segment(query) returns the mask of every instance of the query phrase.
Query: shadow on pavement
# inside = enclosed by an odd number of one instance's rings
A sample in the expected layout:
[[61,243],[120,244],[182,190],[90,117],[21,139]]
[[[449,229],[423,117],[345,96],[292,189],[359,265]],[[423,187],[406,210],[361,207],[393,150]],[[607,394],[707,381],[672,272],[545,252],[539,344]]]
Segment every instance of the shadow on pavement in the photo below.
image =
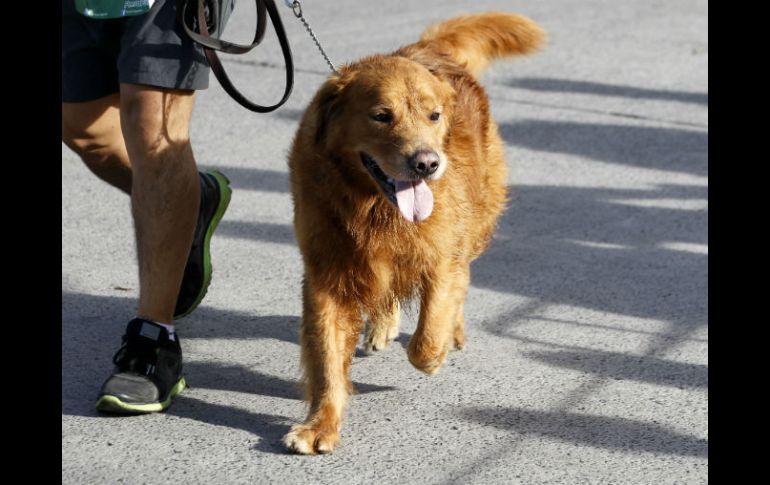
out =
[[[666,185],[656,189],[644,190],[534,186],[513,186],[509,208],[502,217],[491,248],[472,265],[471,280],[474,286],[535,298],[547,304],[555,303],[643,318],[650,318],[688,325],[706,324],[708,255],[703,252],[708,242],[708,213],[704,210],[681,210],[653,205],[673,199],[684,201],[707,198],[706,187]],[[672,249],[669,244],[674,242],[688,245],[685,250]],[[507,325],[504,317],[494,326]]]
[[525,352],[524,356],[551,366],[562,368],[577,370],[584,373],[589,373],[606,379],[623,380],[628,380],[676,387],[681,389],[695,387],[708,388],[708,366],[683,363],[652,357],[600,351],[558,351],[552,352],[542,351],[540,352]]
[[558,411],[554,412],[527,410],[512,408],[473,407],[460,411],[460,415],[467,420],[513,432],[554,438],[571,444],[628,452],[641,452],[706,458],[708,454],[708,441],[669,430],[654,424],[622,418],[580,414]]
[[265,374],[255,369],[235,364],[227,364],[211,362],[191,362],[185,364],[185,370],[186,380],[193,389],[200,388],[229,391],[298,400],[302,398],[301,385],[299,381],[293,381]]
[[524,120],[499,124],[500,134],[508,144],[545,152],[582,156],[593,160],[631,166],[691,174],[699,176],[708,176],[708,132],[701,131],[644,126],[555,121]]
[[517,78],[508,82],[507,86],[528,90],[546,92],[563,92],[585,94],[592,94],[603,96],[623,97],[635,99],[649,99],[708,105],[708,93],[700,93],[642,88],[607,84],[595,82],[545,78]]
[[265,242],[282,244],[297,245],[293,227],[286,224],[264,223],[223,220],[217,228],[217,236],[222,236],[228,238],[247,239]]
[[281,438],[288,432],[292,421],[288,418],[282,416],[258,413],[254,413],[238,408],[210,403],[182,394],[175,398],[174,404],[165,412],[172,415],[232,429],[240,429],[259,436],[261,440],[252,448],[266,453],[281,454],[289,454],[281,442]]
[[[192,387],[246,393],[290,399],[301,400],[303,396],[302,385],[300,381],[292,381],[268,375],[244,366],[194,362],[185,365],[185,373],[188,377],[188,382]],[[353,382],[357,394],[395,390],[395,387]]]
[[298,123],[301,119],[304,114],[305,110],[304,109],[288,108],[282,108],[278,110],[273,114],[279,118],[290,121]]
[[231,187],[235,189],[287,193],[289,192],[289,180],[287,172],[260,169],[225,166],[208,167],[204,165],[199,166],[200,171],[219,170],[230,180]]

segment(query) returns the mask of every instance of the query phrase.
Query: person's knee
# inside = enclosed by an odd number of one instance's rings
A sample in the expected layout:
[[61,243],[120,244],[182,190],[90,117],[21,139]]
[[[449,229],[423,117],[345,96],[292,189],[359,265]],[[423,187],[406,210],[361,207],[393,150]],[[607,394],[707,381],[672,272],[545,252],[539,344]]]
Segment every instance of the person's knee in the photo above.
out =
[[130,154],[132,150],[146,154],[158,153],[168,143],[164,128],[164,117],[162,108],[154,103],[149,103],[145,100],[135,98],[121,102],[121,123],[124,139]]
[[124,140],[130,153],[141,154],[141,158],[162,154],[170,150],[175,151],[188,149],[189,143],[189,123],[192,106],[191,96],[185,93],[158,89],[145,89],[122,89],[121,94],[121,123]]

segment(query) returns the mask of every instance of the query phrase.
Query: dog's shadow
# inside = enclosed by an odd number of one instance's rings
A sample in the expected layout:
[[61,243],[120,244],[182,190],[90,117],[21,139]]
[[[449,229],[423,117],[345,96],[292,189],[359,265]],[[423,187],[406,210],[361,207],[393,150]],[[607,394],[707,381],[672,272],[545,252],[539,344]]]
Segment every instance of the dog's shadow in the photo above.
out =
[[176,397],[174,405],[166,411],[168,414],[183,418],[191,419],[205,423],[235,429],[240,429],[256,435],[260,440],[250,449],[275,454],[290,454],[281,443],[281,439],[289,430],[293,420],[284,416],[251,412],[236,407],[216,404],[193,397],[195,393],[193,389]]

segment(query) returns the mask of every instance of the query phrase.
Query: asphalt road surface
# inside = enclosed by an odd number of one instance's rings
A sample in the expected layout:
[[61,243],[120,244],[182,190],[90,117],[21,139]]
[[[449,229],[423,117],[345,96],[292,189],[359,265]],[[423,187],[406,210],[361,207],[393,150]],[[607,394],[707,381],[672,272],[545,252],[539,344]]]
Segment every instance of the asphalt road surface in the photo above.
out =
[[[707,1],[559,0],[404,1],[304,0],[304,13],[334,62],[342,63],[409,43],[430,23],[462,13],[495,10],[515,11],[536,19],[550,34],[549,46],[535,57],[496,63],[482,78],[507,149],[513,198],[488,252],[472,265],[472,285],[466,306],[467,349],[452,353],[438,374],[429,378],[410,367],[403,349],[415,327],[416,306],[407,312],[397,342],[378,355],[356,355],[351,373],[360,393],[350,400],[340,446],[333,455],[309,457],[286,454],[279,439],[305,412],[298,385],[301,261],[293,234],[286,157],[299,117],[329,70],[299,21],[278,1],[295,55],[297,84],[287,105],[271,115],[251,114],[232,101],[216,83],[199,95],[192,125],[192,144],[200,167],[221,169],[234,183],[232,203],[213,241],[214,279],[203,306],[179,324],[190,386],[165,413],[135,417],[102,417],[94,411],[94,397],[107,374],[127,321],[134,315],[138,288],[129,199],[97,178],[62,144],[62,483],[196,483],[637,484],[706,484],[708,468],[708,12]],[[283,86],[282,61],[275,39],[242,58],[227,57],[225,63],[238,87],[266,103],[279,99]],[[255,25],[253,4],[241,0],[226,31],[231,40],[247,41]]]

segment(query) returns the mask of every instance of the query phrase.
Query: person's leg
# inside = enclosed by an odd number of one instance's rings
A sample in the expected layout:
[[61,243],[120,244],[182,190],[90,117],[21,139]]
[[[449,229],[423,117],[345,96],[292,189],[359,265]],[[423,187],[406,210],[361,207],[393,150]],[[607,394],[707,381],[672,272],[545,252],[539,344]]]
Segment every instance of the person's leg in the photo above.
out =
[[172,399],[186,387],[182,369],[182,351],[178,336],[172,330],[174,308],[192,243],[194,230],[199,217],[201,182],[189,142],[189,126],[195,92],[123,83],[120,87],[120,124],[126,151],[132,167],[131,199],[136,239],[140,289],[137,317],[129,322],[123,337],[123,345],[114,358],[117,370],[103,383],[96,405],[98,411],[116,413],[141,413],[161,411],[169,406]]
[[140,293],[137,313],[139,317],[167,324],[172,324],[175,306],[199,213],[200,193],[200,182],[189,139],[189,125],[195,96],[195,92],[129,84],[120,84],[120,119],[125,144],[133,169],[131,197],[136,235],[139,270]]
[[121,93],[86,102],[62,103],[62,141],[75,152],[95,174],[112,185],[131,195],[137,240],[140,286],[140,299],[137,313],[140,317],[171,324],[185,263],[189,254],[193,230],[198,217],[200,182],[189,141],[189,124],[195,92],[122,84]]
[[[116,93],[91,101],[62,103],[62,141],[78,155],[92,172],[102,179],[131,196],[132,188],[132,168],[121,127],[120,94]],[[180,319],[192,312],[206,295],[212,273],[209,240],[228,205],[231,192],[227,178],[214,170],[209,173],[200,173],[200,210],[192,250],[189,254],[181,287],[178,291],[173,319]]]
[[132,170],[122,133],[120,127],[120,95],[116,93],[92,101],[68,103],[62,103],[62,141],[80,157],[89,169],[101,179],[118,188],[127,194],[131,193]]
[[189,142],[188,131],[195,90],[207,88],[209,70],[202,51],[184,34],[176,20],[176,1],[157,0],[149,12],[143,15],[108,21],[89,19],[78,14],[70,1],[64,3],[62,29],[62,138],[98,176],[131,196],[136,236],[140,286],[137,316],[128,323],[120,348],[113,359],[117,367],[103,385],[97,398],[96,409],[106,412],[129,413],[157,412],[167,408],[173,397],[185,388],[179,335],[173,335],[172,319],[185,317],[197,307],[206,293],[212,276],[210,240],[230,201],[229,180],[219,172],[198,173]]

